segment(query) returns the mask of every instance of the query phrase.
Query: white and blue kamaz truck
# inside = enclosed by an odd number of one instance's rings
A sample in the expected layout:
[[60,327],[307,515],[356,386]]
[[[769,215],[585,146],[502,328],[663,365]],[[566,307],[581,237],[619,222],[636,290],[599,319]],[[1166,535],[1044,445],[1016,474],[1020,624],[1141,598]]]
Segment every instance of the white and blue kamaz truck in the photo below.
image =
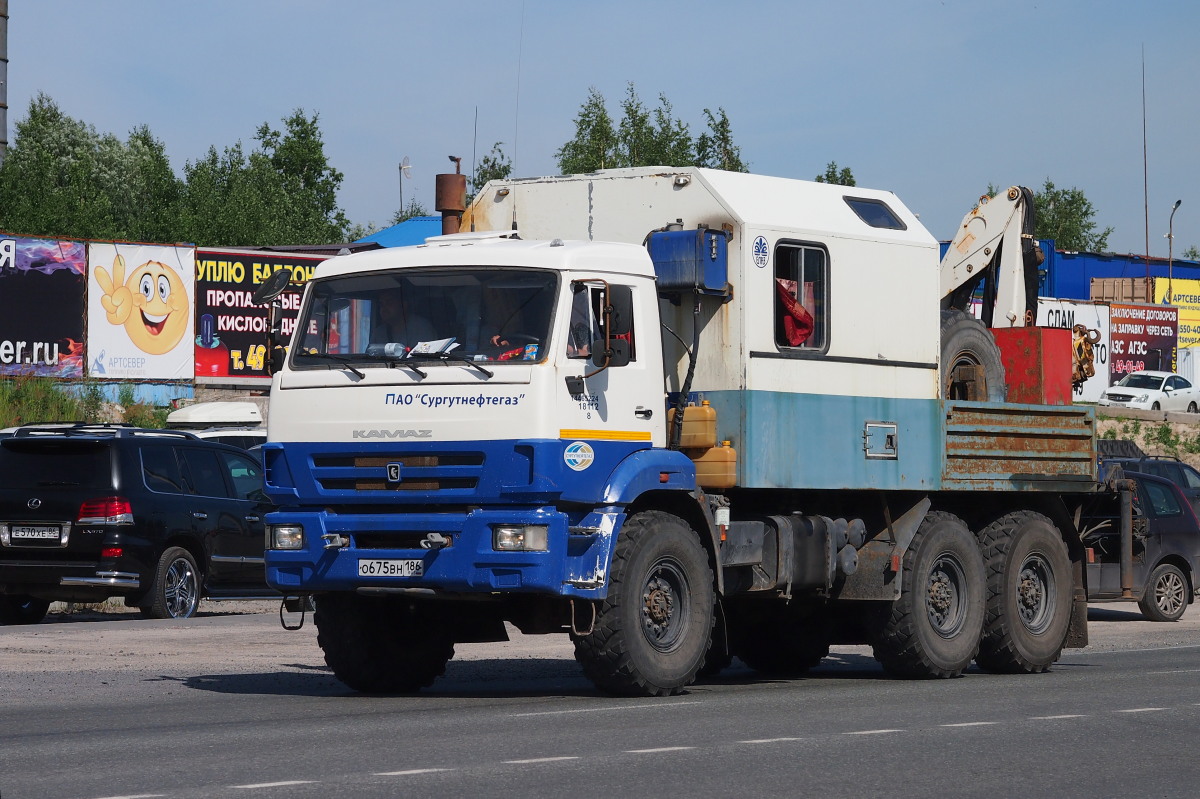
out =
[[916,678],[958,676],[974,661],[990,672],[1040,672],[1049,668],[1064,647],[1087,643],[1079,510],[1097,485],[1094,419],[1088,408],[1005,403],[1003,363],[987,326],[963,310],[980,278],[990,327],[1024,325],[1028,300],[1028,198],[1018,189],[969,214],[946,259],[915,215],[891,192],[692,168],[643,168],[490,183],[466,212],[461,233],[414,246],[335,257],[323,263],[305,289],[300,321],[273,384],[264,480],[277,510],[268,516],[267,581],[288,596],[313,596],[319,644],[338,679],[359,691],[415,691],[442,674],[456,643],[506,640],[506,629],[571,635],[584,672],[603,692],[667,696],[738,658],[753,669],[779,676],[814,667],[837,643],[868,643],[889,674]]

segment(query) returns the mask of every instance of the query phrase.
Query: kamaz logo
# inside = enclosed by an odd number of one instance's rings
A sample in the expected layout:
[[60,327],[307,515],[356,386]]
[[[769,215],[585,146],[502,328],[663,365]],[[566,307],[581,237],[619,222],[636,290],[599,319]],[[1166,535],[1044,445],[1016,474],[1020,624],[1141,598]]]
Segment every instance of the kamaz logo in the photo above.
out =
[[387,430],[383,429],[379,429],[363,430],[352,430],[352,438],[357,439],[394,439],[417,438],[432,438],[432,430],[428,429],[415,430],[411,429],[406,430],[396,429]]

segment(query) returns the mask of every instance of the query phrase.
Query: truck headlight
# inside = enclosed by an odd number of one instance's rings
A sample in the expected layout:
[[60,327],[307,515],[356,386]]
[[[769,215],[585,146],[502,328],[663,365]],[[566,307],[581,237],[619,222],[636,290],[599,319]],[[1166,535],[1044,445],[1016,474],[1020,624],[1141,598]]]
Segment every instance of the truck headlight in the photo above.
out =
[[544,525],[493,525],[493,549],[497,551],[548,551],[548,527]]
[[277,550],[298,550],[304,548],[304,534],[302,525],[266,525],[266,548]]

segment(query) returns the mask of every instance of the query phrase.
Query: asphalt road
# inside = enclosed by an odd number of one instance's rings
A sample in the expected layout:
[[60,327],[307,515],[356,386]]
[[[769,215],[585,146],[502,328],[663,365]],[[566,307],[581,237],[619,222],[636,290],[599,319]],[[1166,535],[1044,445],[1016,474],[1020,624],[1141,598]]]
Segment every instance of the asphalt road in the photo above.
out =
[[200,617],[180,622],[143,620],[128,614],[93,614],[23,627],[0,627],[0,799],[132,797],[507,797],[725,796],[1192,797],[1200,790],[1200,611],[1193,607],[1177,624],[1151,624],[1128,605],[1093,606],[1090,648],[1072,651],[1047,675],[1008,677],[971,672],[956,681],[912,682],[887,679],[864,648],[840,648],[807,678],[790,681],[763,680],[738,665],[678,698],[645,700],[601,697],[580,674],[564,636],[519,637],[507,644],[460,645],[444,679],[415,696],[371,697],[348,692],[325,668],[311,622],[298,632],[285,632],[265,606],[229,608],[208,604]]

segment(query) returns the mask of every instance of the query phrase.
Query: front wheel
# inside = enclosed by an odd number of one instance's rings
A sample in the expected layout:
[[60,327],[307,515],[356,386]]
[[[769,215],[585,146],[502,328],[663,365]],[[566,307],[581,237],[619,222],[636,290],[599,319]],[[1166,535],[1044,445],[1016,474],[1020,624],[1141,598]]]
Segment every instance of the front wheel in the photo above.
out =
[[1072,594],[1071,567],[1065,544],[1058,529],[1047,517],[1033,511],[1020,511],[1005,515],[986,527],[979,535],[986,563],[988,597],[984,631],[977,663],[988,671],[1008,673],[1038,673],[1046,671],[1060,656],[1069,626]]
[[366,693],[410,693],[427,686],[444,673],[446,664],[454,655],[453,642],[449,634],[450,626],[430,612],[427,606],[397,597],[363,597],[350,593],[329,593],[321,596],[313,615],[318,632],[318,644],[324,652],[325,661],[339,680],[354,690]]
[[961,519],[947,512],[929,512],[922,522],[904,556],[900,598],[886,606],[873,631],[872,640],[874,655],[888,673],[904,678],[941,678],[958,676],[967,668],[978,651],[984,616],[985,578],[983,559],[976,541]]
[[1159,622],[1173,622],[1181,618],[1188,604],[1188,580],[1179,568],[1169,563],[1163,563],[1154,569],[1139,604],[1142,613],[1149,620]]
[[50,601],[37,599],[24,595],[13,595],[9,596],[0,596],[0,624],[32,624],[40,622],[47,614],[50,605]]
[[148,596],[149,604],[142,607],[143,614],[151,618],[165,619],[170,618],[188,618],[194,615],[199,603],[201,581],[195,559],[186,549],[171,546],[162,555],[157,566],[153,583]]
[[667,696],[677,693],[693,681],[704,662],[712,634],[715,595],[709,559],[695,532],[680,518],[660,511],[646,511],[632,516],[621,529],[613,558],[608,596],[598,606],[597,617],[590,634],[575,639],[575,654],[587,677],[601,690],[612,694],[634,696]]
[[1155,401],[1157,402],[1153,402],[1150,409],[1156,411],[1161,410],[1161,406],[1159,402]]

